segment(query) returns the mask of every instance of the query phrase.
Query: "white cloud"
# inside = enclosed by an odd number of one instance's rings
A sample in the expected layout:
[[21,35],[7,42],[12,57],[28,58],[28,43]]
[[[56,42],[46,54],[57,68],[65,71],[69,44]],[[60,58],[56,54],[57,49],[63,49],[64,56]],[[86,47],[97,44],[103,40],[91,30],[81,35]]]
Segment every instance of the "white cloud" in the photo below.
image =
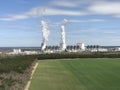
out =
[[117,32],[109,31],[105,32],[102,33],[109,34],[117,34]]
[[[54,5],[53,8],[49,7],[36,7],[32,8],[29,10],[28,11],[16,14],[11,14],[10,16],[2,18],[0,18],[0,21],[7,21],[18,20],[32,18],[41,16],[43,11],[44,11],[43,9],[45,9],[45,11],[43,14],[46,15],[59,15],[74,16],[89,15],[96,15],[94,14],[103,15],[109,15],[120,18],[120,2],[115,2],[117,1],[113,2],[114,1],[110,2],[106,0],[98,1],[99,0],[94,0],[94,2],[88,3],[87,2],[87,1],[90,2],[91,0],[80,0],[82,1],[77,0],[73,1],[69,0],[62,1],[64,0],[58,1],[54,0],[54,1],[50,3],[53,5]],[[79,9],[79,8],[75,10],[74,6],[75,7],[81,5],[82,5],[81,2],[83,3],[83,2],[87,4],[89,4],[85,7],[82,7],[85,9]],[[54,6],[56,5],[55,4],[59,6],[64,6],[73,8],[74,9],[69,9],[59,8],[59,9]],[[105,20],[93,19],[95,20],[90,20],[91,21],[94,22],[103,21]],[[73,22],[84,22],[79,20],[75,20]],[[88,19],[88,21],[83,21],[85,22],[86,22],[90,21]]]
[[118,15],[114,15],[114,17],[119,18],[120,18],[120,14]]
[[56,0],[50,3],[53,4],[51,5],[57,6],[70,7],[76,7],[77,5],[77,3],[69,1],[65,0],[67,1],[63,0],[65,1],[61,0],[58,0],[60,1]]
[[92,4],[92,5],[88,7],[88,11],[93,14],[107,15],[114,15],[112,16],[116,15],[114,16],[119,15],[120,15],[120,8],[119,10],[120,6],[120,2],[115,2],[103,1],[101,2],[99,1]]
[[38,13],[39,8],[33,8],[29,10],[29,11],[17,14],[12,14],[7,17],[3,18],[0,18],[0,21],[9,21],[18,20],[25,19],[37,16],[39,16]]
[[9,21],[16,20],[30,18],[28,16],[23,14],[24,15],[20,14],[22,15],[14,15],[10,17],[4,18],[0,18],[0,21]]
[[26,25],[14,24],[6,25],[8,24],[4,25],[0,25],[0,30],[34,30],[40,27],[41,26],[34,25],[36,26],[32,25]]
[[44,8],[45,7],[35,7],[37,8],[33,8],[29,10],[29,11],[14,15],[10,15],[9,17],[4,18],[0,18],[0,21],[8,21],[17,20],[30,18],[34,17],[38,17],[42,15],[42,13],[46,15],[62,15],[73,16],[77,16],[84,15],[87,13],[80,11],[71,10],[67,10],[52,8],[48,8],[48,6],[45,10],[45,12],[42,12]]
[[69,22],[77,22],[75,23],[84,22],[102,22],[107,20],[101,19],[89,19],[87,20],[69,20]]
[[62,15],[75,16],[86,15],[86,13],[81,11],[72,10],[68,10],[58,9],[52,8],[48,8],[47,10],[46,8],[46,13],[44,14],[49,15]]
[[[54,6],[68,7],[74,7],[81,6],[83,4],[87,4],[87,5],[92,3],[98,1],[98,0],[52,0],[50,4]],[[106,0],[99,0],[101,1],[108,1]]]
[[93,19],[82,20],[78,20],[74,19],[69,20],[69,22],[73,22],[77,23],[84,22],[120,22],[120,20],[114,20],[102,19],[93,18]]

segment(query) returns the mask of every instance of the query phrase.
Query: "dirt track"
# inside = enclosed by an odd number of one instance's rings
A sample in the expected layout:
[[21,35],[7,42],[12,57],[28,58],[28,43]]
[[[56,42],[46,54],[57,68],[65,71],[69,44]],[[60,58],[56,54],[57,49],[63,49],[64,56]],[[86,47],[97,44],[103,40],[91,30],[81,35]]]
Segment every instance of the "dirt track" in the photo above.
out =
[[38,65],[38,61],[34,66],[32,71],[30,79],[27,83],[24,90],[29,90],[30,84],[31,84],[31,80],[36,69]]

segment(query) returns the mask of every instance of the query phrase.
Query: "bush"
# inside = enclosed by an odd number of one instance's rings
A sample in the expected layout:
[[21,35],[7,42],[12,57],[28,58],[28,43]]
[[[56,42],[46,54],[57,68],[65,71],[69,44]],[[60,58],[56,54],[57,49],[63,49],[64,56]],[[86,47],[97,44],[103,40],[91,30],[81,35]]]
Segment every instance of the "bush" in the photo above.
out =
[[29,79],[31,74],[33,62],[35,62],[35,57],[33,56],[12,56],[8,57],[2,58],[0,60],[0,90],[24,90],[24,87]]
[[120,53],[112,52],[107,52],[105,53],[101,52],[103,53],[99,52],[94,53],[96,52],[83,52],[81,53],[59,53],[45,54],[41,54],[37,56],[38,61],[39,60],[44,59],[58,59],[71,58],[120,58]]

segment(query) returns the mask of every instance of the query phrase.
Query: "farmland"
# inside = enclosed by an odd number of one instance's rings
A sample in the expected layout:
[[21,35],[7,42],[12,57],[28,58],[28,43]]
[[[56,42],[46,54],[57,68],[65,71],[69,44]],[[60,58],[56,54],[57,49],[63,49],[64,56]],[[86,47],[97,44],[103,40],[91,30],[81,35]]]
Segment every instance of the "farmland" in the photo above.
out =
[[39,64],[33,76],[30,88],[30,90],[120,90],[120,59],[116,58],[90,58],[86,59],[67,59],[57,60],[59,59],[53,60],[41,60],[40,59]]

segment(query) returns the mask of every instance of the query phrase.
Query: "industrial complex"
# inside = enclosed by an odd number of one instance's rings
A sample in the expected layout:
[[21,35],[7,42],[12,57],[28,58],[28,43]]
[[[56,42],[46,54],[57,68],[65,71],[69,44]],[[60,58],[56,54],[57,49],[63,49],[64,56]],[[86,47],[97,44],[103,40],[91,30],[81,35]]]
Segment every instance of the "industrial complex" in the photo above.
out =
[[29,47],[22,48],[24,47],[20,48],[21,47],[13,48],[0,48],[0,54],[15,55],[21,54],[22,55],[40,54],[45,53],[54,53],[69,52],[106,52],[113,51],[115,52],[120,51],[120,47],[118,46],[107,46],[91,45],[86,45],[82,42],[78,43],[75,45],[67,45],[66,43],[66,39],[65,26],[69,21],[66,19],[64,19],[62,23],[58,24],[60,25],[61,33],[61,41],[59,45],[60,46],[48,46],[46,43],[48,40],[49,35],[48,24],[47,22],[43,20],[42,19],[41,23],[40,27],[41,25],[42,36],[42,40],[41,47],[35,47],[29,48],[31,47],[27,48]]

